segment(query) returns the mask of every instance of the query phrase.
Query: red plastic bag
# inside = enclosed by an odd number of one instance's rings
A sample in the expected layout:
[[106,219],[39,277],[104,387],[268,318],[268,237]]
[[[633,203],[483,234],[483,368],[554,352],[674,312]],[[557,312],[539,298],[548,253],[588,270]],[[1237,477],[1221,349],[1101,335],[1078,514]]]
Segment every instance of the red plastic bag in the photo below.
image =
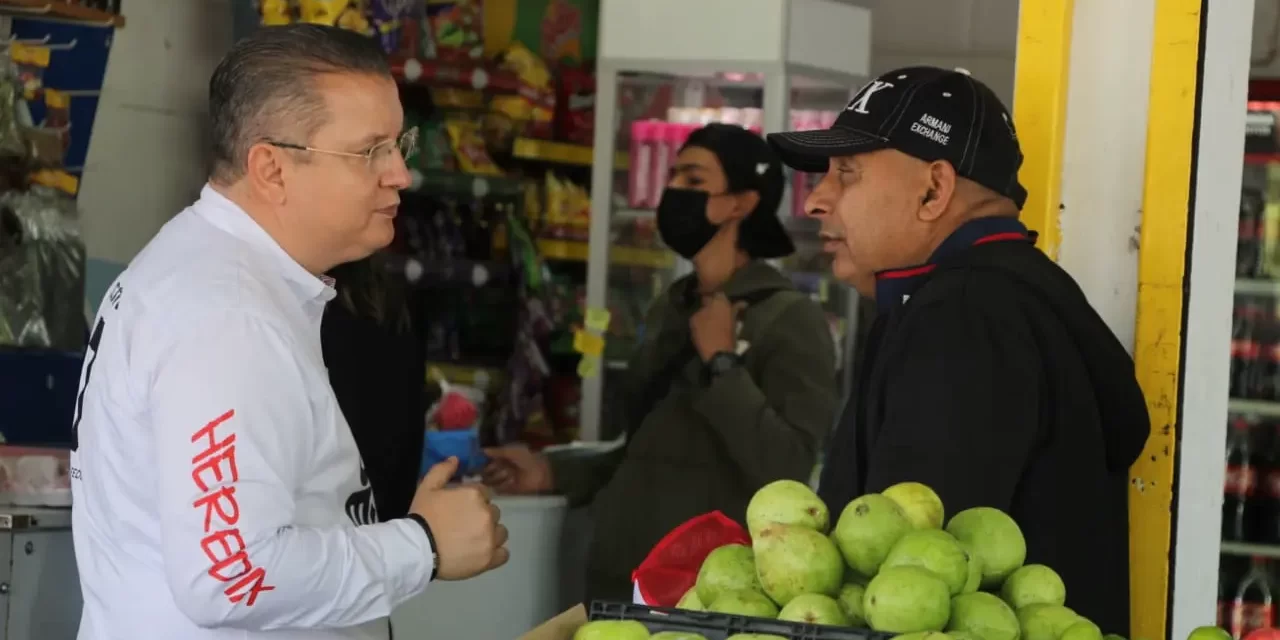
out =
[[719,511],[714,511],[694,518],[678,526],[657,543],[632,576],[637,592],[648,606],[674,607],[682,596],[694,585],[699,570],[707,555],[716,548],[730,544],[751,545],[751,540],[746,529]]

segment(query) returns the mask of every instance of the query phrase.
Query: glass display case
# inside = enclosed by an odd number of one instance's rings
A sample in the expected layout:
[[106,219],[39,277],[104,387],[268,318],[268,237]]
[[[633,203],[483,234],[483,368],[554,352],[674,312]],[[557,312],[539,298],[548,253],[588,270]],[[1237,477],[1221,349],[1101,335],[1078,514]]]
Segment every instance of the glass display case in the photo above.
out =
[[[597,67],[596,117],[586,304],[588,310],[583,339],[581,438],[586,441],[617,437],[605,420],[608,395],[645,330],[644,317],[652,301],[676,278],[690,271],[691,265],[661,245],[654,214],[673,158],[691,131],[710,122],[736,123],[758,133],[828,127],[869,73],[870,11],[844,2],[815,0],[805,2],[708,0],[695,4],[658,0],[657,5],[672,4],[671,10],[626,0],[603,0],[601,7],[601,53]],[[802,203],[816,177],[787,171],[787,188],[778,213],[791,233],[798,251],[776,264],[827,310],[844,386],[848,384],[857,301],[854,291],[832,279],[813,223],[803,216]],[[747,24],[736,16],[732,35],[717,28],[727,14],[747,12],[758,19]],[[681,16],[677,24],[663,21],[655,16]]]
[[1223,510],[1218,585],[1218,624],[1239,640],[1256,629],[1275,628],[1279,623],[1272,609],[1273,598],[1280,595],[1280,477],[1280,145],[1277,124],[1280,107],[1280,95],[1274,82],[1251,83],[1239,216],[1232,325]]

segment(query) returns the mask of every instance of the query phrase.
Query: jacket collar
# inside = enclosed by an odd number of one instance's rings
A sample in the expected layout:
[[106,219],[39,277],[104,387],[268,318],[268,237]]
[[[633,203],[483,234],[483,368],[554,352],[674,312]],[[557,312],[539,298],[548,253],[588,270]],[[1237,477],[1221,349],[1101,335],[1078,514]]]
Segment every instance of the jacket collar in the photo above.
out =
[[878,309],[883,312],[907,301],[928,279],[939,263],[957,255],[974,246],[994,242],[1035,242],[1036,233],[1029,230],[1015,218],[1001,217],[990,217],[971,220],[962,225],[943,241],[924,264],[882,271],[876,274],[876,300]]
[[251,217],[239,206],[207,183],[202,189],[199,200],[193,205],[195,212],[212,225],[239,239],[252,248],[256,254],[266,259],[280,277],[288,283],[289,287],[303,303],[319,302],[322,306],[336,295],[333,279],[326,276],[317,276],[309,272],[283,250],[281,246]]
[[[761,260],[752,260],[735,272],[724,285],[721,290],[731,300],[749,300],[756,295],[780,289],[793,288],[790,279],[768,263]],[[689,274],[676,281],[671,288],[670,304],[678,311],[686,314],[691,313],[701,305],[697,292],[697,281],[696,274]]]

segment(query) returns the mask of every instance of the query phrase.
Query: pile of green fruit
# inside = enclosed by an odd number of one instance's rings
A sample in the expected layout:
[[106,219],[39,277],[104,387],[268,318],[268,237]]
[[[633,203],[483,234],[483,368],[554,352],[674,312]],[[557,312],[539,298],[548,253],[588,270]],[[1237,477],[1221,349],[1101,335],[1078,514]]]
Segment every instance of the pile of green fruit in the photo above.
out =
[[[944,521],[944,506],[934,490],[920,483],[900,483],[878,494],[863,495],[845,506],[832,530],[827,506],[806,484],[782,479],[765,486],[754,495],[745,514],[753,546],[731,544],[712,550],[701,566],[696,583],[679,601],[677,608],[871,630],[898,635],[894,640],[1104,640],[1099,627],[1065,606],[1066,588],[1056,571],[1044,565],[1024,565],[1027,544],[1014,519],[994,508],[981,507],[965,510]],[[641,624],[613,621],[607,625],[592,622],[582,628],[574,640],[699,640],[700,634],[665,632],[650,636]],[[760,640],[777,637],[738,635],[729,640]],[[1123,640],[1109,634],[1105,640]]]

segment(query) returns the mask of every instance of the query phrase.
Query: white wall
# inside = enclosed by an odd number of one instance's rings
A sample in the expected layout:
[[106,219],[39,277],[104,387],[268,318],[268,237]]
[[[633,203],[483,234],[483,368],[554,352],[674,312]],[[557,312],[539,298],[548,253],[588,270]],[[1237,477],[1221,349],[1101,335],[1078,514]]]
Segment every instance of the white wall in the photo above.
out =
[[205,123],[208,76],[231,42],[231,12],[228,0],[130,0],[126,5],[127,27],[116,31],[79,194],[89,265],[86,299],[94,309],[112,278],[171,216],[193,200],[205,178]]
[[873,6],[873,74],[912,64],[926,64],[944,67],[962,67],[991,87],[1007,105],[1012,105],[1018,9],[1018,0],[881,0]]

